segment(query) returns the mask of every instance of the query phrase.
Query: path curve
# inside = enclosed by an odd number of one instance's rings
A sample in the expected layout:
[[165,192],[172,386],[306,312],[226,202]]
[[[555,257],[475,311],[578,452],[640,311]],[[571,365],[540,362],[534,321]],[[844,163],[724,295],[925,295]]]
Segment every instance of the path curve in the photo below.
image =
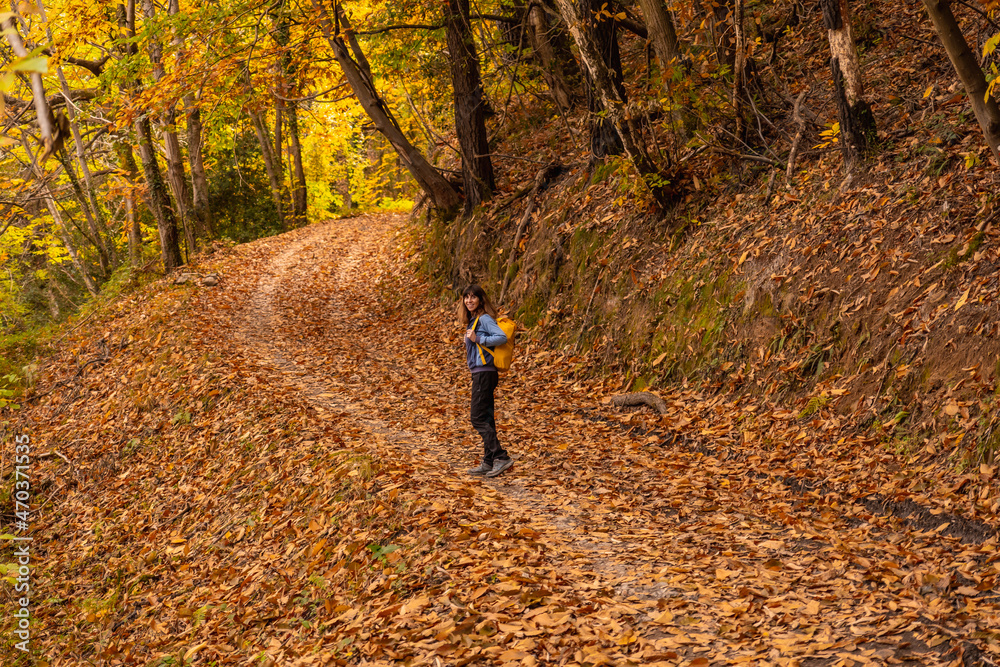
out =
[[[450,331],[438,320],[419,321],[422,310],[443,307],[431,301],[409,301],[391,292],[406,264],[386,251],[400,218],[368,217],[313,226],[299,231],[272,259],[236,329],[236,339],[320,412],[349,420],[365,434],[356,446],[380,459],[404,461],[417,479],[438,483],[488,506],[497,525],[526,526],[549,551],[539,570],[551,569],[553,585],[576,586],[619,615],[578,620],[576,631],[600,633],[627,623],[629,642],[647,647],[636,664],[686,664],[703,656],[714,656],[708,664],[883,664],[916,659],[926,665],[963,663],[979,652],[966,642],[971,633],[987,631],[992,621],[975,617],[962,628],[936,609],[934,597],[914,598],[908,591],[871,577],[874,558],[896,579],[933,574],[934,568],[906,561],[888,533],[848,524],[803,494],[792,510],[786,491],[767,487],[734,489],[727,483],[727,462],[694,453],[662,453],[608,425],[581,418],[537,389],[547,381],[538,366],[504,378],[500,396],[500,429],[518,462],[511,472],[493,480],[465,478],[463,470],[474,462],[476,442],[466,421],[467,379],[458,368],[421,366],[402,353],[410,346],[398,319],[413,316],[412,327],[426,336],[420,349],[461,367],[460,332]],[[857,530],[869,530],[868,553],[856,555],[843,541]],[[552,664],[587,660],[585,655],[550,657]],[[928,544],[938,559],[954,542]],[[338,363],[320,362],[329,347],[337,347]],[[317,304],[315,287],[333,287]],[[393,327],[379,328],[379,318],[388,318]],[[833,613],[854,620],[834,622]],[[570,447],[574,458],[560,460]]]

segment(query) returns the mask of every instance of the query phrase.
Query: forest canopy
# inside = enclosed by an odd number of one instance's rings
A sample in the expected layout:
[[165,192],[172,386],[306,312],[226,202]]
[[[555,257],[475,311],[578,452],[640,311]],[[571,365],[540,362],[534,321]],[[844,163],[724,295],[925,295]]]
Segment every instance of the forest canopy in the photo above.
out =
[[[997,2],[925,0],[923,9],[890,14],[842,0],[773,3],[564,0],[341,2],[282,0],[264,3],[235,0],[184,4],[182,0],[111,2],[21,0],[3,15],[3,97],[0,328],[11,332],[61,317],[121,277],[176,269],[217,241],[244,241],[364,208],[427,206],[445,220],[471,213],[503,193],[505,200],[534,192],[559,164],[613,160],[636,176],[635,203],[664,218],[692,190],[712,191],[753,169],[764,170],[768,191],[794,178],[796,163],[819,151],[840,150],[847,179],[862,172],[879,151],[880,111],[898,100],[876,98],[869,80],[899,68],[912,83],[914,98],[940,95],[933,85],[925,90],[911,64],[921,48],[951,62],[954,85],[945,93],[970,106],[982,134],[961,156],[968,168],[1000,160],[1000,112],[997,107]],[[874,70],[869,54],[887,40],[893,47]]]

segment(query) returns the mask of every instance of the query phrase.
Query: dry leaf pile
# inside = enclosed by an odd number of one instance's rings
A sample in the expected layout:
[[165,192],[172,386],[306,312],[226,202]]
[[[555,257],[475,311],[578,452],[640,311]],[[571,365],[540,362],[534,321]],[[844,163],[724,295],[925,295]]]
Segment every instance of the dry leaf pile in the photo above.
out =
[[986,466],[954,480],[900,469],[895,454],[865,439],[830,438],[832,414],[802,415],[685,390],[665,396],[670,414],[620,413],[599,402],[600,384],[577,382],[572,369],[587,360],[521,335],[514,370],[500,381],[497,422],[516,467],[494,481],[467,477],[481,447],[467,420],[469,379],[452,302],[439,300],[409,268],[399,218],[371,216],[307,228],[233,249],[206,268],[219,274],[218,287],[161,284],[121,304],[100,323],[73,333],[42,377],[19,425],[34,435],[40,509],[35,517],[37,657],[49,664],[144,664],[671,665],[970,665],[996,662],[1000,636],[993,468]]

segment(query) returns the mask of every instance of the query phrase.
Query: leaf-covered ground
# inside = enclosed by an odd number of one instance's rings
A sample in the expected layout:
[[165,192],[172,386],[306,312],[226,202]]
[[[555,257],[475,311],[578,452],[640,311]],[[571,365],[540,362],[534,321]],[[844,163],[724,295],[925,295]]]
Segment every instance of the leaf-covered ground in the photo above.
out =
[[[15,425],[34,437],[34,656],[49,664],[258,664],[975,665],[996,663],[1000,638],[994,470],[987,466],[959,477],[901,468],[895,454],[868,440],[831,439],[832,420],[681,390],[666,396],[670,414],[622,413],[601,402],[600,386],[574,380],[586,358],[521,336],[517,363],[498,391],[500,435],[518,462],[494,481],[467,477],[481,447],[467,420],[469,380],[452,302],[439,299],[410,269],[401,218],[369,216],[311,227],[218,253],[201,268],[221,275],[217,287],[160,284],[113,306],[109,312],[65,335]],[[21,660],[8,642],[1,651]]]

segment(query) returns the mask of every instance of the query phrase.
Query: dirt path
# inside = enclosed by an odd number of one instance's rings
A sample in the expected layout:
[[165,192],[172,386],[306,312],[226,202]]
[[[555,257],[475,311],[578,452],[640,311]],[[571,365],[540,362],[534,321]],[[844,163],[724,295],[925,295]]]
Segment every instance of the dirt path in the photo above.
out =
[[[553,664],[802,664],[993,664],[987,641],[1000,630],[997,601],[983,581],[994,574],[995,541],[973,547],[935,531],[917,533],[869,514],[859,499],[792,489],[764,471],[749,476],[745,459],[661,446],[647,435],[635,437],[545,363],[553,352],[522,344],[516,371],[502,379],[498,396],[500,435],[518,462],[510,472],[491,481],[468,478],[463,471],[474,463],[480,446],[467,422],[468,382],[458,330],[448,316],[450,305],[433,300],[388,248],[398,218],[366,218],[309,227],[275,253],[236,329],[236,341],[323,414],[337,418],[351,434],[347,444],[384,465],[400,468],[426,492],[427,514],[447,514],[474,534],[492,555],[438,566],[454,604],[476,609],[492,621],[489,646],[467,644],[463,659],[472,663]],[[442,651],[440,631],[387,653],[412,664],[459,664]]]

